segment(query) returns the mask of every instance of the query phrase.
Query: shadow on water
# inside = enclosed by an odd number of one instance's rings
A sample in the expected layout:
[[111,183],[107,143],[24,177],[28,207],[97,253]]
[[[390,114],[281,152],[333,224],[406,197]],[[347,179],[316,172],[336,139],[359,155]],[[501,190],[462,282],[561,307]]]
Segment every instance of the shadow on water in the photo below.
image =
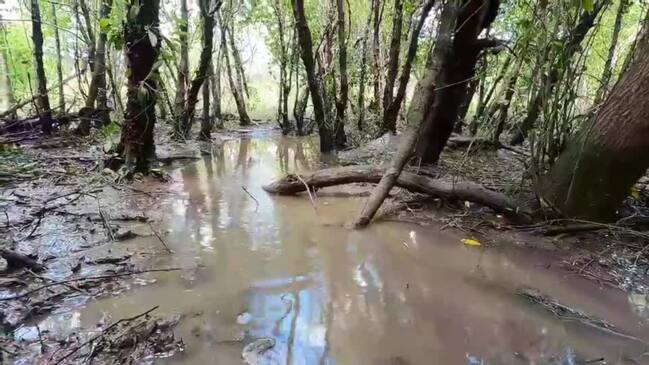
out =
[[395,223],[378,223],[363,231],[347,230],[340,225],[356,215],[362,201],[358,198],[319,197],[317,215],[308,199],[301,197],[279,197],[267,195],[260,186],[284,173],[316,169],[320,163],[315,143],[311,140],[273,136],[254,138],[244,136],[215,147],[202,160],[173,171],[172,195],[160,201],[166,243],[176,252],[170,255],[158,251],[150,266],[180,266],[187,269],[181,274],[160,275],[155,284],[137,287],[122,296],[89,303],[85,309],[54,318],[57,332],[93,326],[107,313],[113,318],[121,318],[153,305],[160,305],[161,312],[184,314],[177,332],[187,344],[187,351],[163,362],[173,364],[241,364],[242,345],[263,337],[275,338],[275,346],[265,353],[259,364],[555,364],[552,359],[573,350],[585,359],[606,358],[609,364],[643,363],[644,344],[595,329],[578,322],[562,320],[512,293],[520,286],[531,286],[606,320],[628,333],[643,339],[649,338],[645,320],[635,315],[622,293],[602,288],[544,265],[547,254],[510,248],[485,250],[460,245],[459,238],[434,228]]

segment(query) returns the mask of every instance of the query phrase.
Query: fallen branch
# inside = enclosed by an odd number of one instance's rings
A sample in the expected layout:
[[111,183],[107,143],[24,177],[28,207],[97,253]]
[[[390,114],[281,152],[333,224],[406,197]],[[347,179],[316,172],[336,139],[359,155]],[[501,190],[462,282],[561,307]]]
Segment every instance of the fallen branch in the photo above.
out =
[[57,281],[49,283],[15,296],[9,297],[0,298],[0,301],[4,301],[20,299],[28,296],[34,293],[47,288],[60,285],[63,285],[74,282],[88,280],[97,280],[110,279],[118,277],[129,276],[147,273],[156,272],[161,272],[178,271],[182,268],[168,268],[166,269],[154,269],[137,271],[107,275],[94,276],[82,277],[60,281]]
[[104,329],[97,335],[93,337],[79,345],[74,348],[65,355],[56,361],[54,364],[58,364],[60,363],[74,354],[82,348],[92,343],[98,339],[104,336],[107,332],[121,323],[126,322],[130,322],[147,315],[158,308],[160,306],[155,306],[150,309],[144,312],[134,316],[127,318],[123,318],[115,322]]
[[255,212],[257,212],[259,207],[259,203],[257,199],[250,193],[244,185],[241,185],[241,187],[246,194],[256,203],[256,207]]
[[173,251],[168,247],[166,243],[157,232],[153,227],[154,226],[150,223],[152,222],[148,222],[150,229],[152,232],[164,247],[168,253],[172,253]]
[[[413,192],[431,195],[446,199],[453,199],[473,202],[488,207],[505,216],[512,221],[522,224],[531,222],[530,216],[524,212],[513,202],[503,194],[486,188],[480,184],[469,182],[457,182],[441,179],[435,179],[403,171],[396,180],[395,185]],[[283,195],[291,195],[311,189],[353,183],[379,183],[385,171],[384,169],[370,166],[347,166],[337,168],[325,169],[303,175],[299,178],[294,174],[290,174],[263,187],[266,192]]]

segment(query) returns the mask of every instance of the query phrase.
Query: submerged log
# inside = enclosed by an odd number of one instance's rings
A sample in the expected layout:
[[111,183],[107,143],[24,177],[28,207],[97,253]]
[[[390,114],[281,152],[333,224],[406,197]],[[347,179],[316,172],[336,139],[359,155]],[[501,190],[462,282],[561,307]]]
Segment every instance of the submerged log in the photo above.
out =
[[[522,224],[531,222],[531,217],[506,196],[501,193],[488,189],[479,184],[465,181],[456,182],[448,179],[436,179],[403,171],[396,180],[395,185],[413,192],[427,194],[447,199],[470,201],[490,208],[498,213],[502,214],[512,221]],[[270,193],[282,195],[291,195],[306,191],[307,186],[312,189],[354,183],[379,183],[386,169],[370,166],[347,166],[321,170],[303,175],[289,174],[278,180],[264,186],[264,190]]]

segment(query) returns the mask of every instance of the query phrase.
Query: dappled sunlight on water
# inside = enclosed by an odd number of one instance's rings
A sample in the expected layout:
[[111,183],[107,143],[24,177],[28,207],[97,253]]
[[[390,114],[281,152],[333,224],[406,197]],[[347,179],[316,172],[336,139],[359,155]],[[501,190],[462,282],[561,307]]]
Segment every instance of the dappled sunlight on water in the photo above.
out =
[[306,196],[280,197],[265,193],[261,186],[284,173],[310,170],[320,166],[315,144],[309,140],[271,136],[254,138],[244,137],[217,146],[201,160],[173,171],[172,195],[161,198],[158,212],[164,217],[165,240],[175,254],[159,254],[150,262],[151,267],[180,266],[186,271],[159,275],[155,284],[135,288],[121,297],[102,299],[77,312],[56,317],[60,327],[94,326],[106,313],[116,320],[159,304],[161,313],[180,313],[184,316],[176,333],[187,343],[187,351],[163,362],[189,364],[241,364],[242,345],[263,337],[275,338],[275,346],[264,354],[262,364],[465,364],[485,358],[490,364],[550,363],[548,359],[572,349],[583,358],[634,359],[641,363],[644,345],[574,322],[557,319],[541,308],[513,294],[516,287],[531,286],[607,320],[636,337],[649,338],[644,322],[633,314],[623,294],[598,288],[592,284],[545,267],[542,255],[515,249],[487,249],[463,246],[459,238],[435,228],[396,223],[379,223],[359,232],[342,226],[358,212],[362,198],[317,197],[317,213]]

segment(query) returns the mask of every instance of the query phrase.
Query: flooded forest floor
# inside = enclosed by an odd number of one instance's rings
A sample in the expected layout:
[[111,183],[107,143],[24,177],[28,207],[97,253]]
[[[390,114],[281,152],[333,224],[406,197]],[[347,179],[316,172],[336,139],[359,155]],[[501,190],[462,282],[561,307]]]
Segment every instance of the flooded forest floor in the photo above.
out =
[[[360,184],[318,190],[316,196],[271,196],[261,186],[289,172],[308,172],[326,166],[387,162],[399,139],[388,135],[331,159],[320,158],[314,138],[284,136],[272,128],[263,126],[251,129],[231,129],[212,144],[176,143],[164,138],[157,142],[158,164],[151,176],[136,176],[133,182],[122,181],[120,174],[104,168],[104,145],[66,135],[0,147],[0,318],[0,363],[32,364],[134,363],[211,364],[649,364],[648,235],[635,229],[612,226],[588,232],[564,232],[549,221],[530,226],[514,226],[487,209],[464,201],[445,201],[396,189],[372,226],[359,232],[344,227],[358,213],[372,185]],[[438,169],[427,174],[475,181],[519,199],[529,199],[518,151],[507,150],[471,152],[459,147],[446,153]],[[627,222],[645,217],[644,192],[642,184],[627,205]]]

